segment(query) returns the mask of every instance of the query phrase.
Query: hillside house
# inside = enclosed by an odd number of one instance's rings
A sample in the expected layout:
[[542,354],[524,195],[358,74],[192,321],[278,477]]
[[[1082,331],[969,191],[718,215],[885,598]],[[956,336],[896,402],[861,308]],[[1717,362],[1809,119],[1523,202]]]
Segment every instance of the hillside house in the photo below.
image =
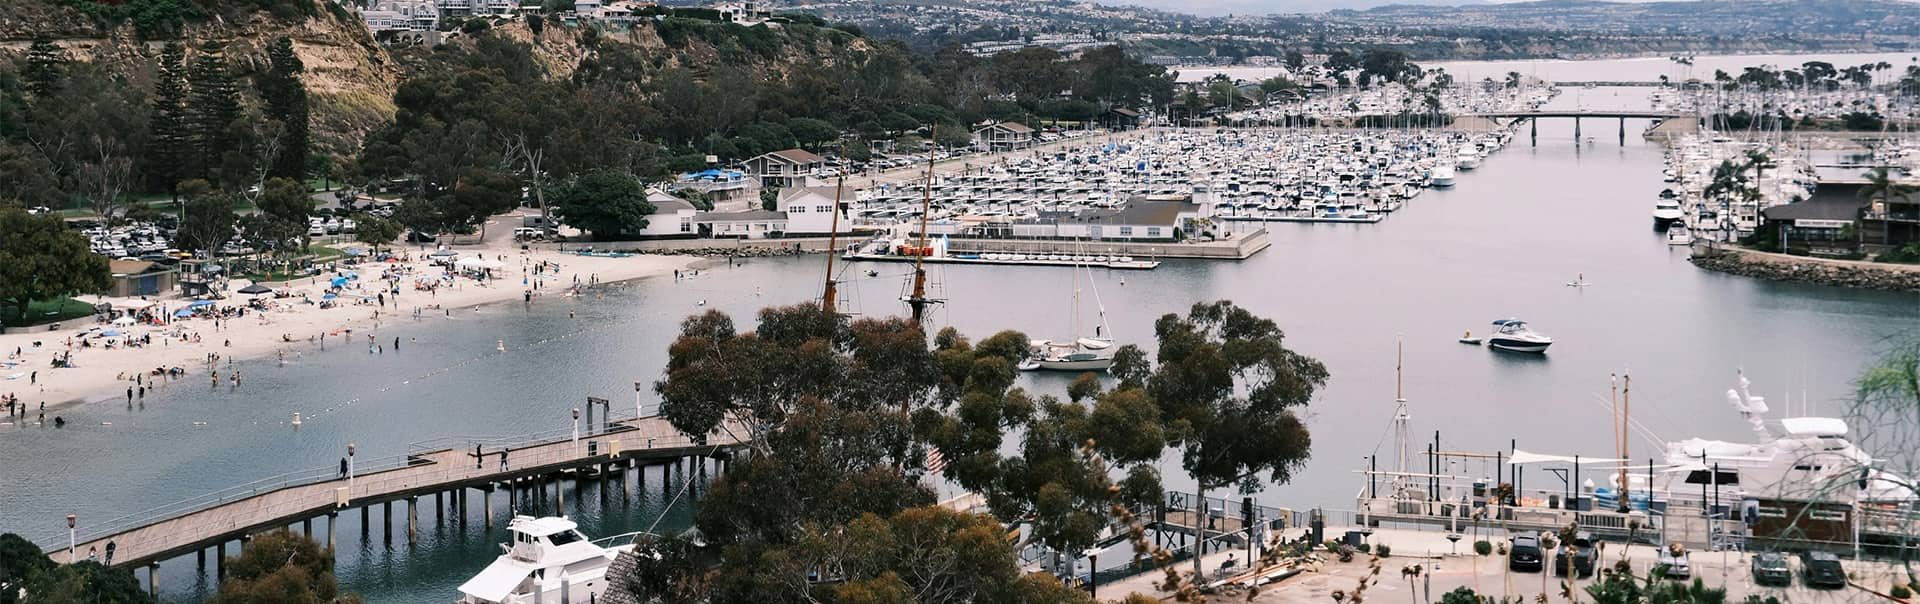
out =
[[818,155],[801,149],[789,149],[765,154],[743,161],[747,171],[759,178],[762,186],[770,188],[781,188],[805,186],[807,177],[816,175],[825,165],[825,159]]
[[976,146],[992,152],[1008,151],[1026,148],[1032,146],[1034,141],[1034,130],[1026,125],[1015,122],[996,122],[973,130]]

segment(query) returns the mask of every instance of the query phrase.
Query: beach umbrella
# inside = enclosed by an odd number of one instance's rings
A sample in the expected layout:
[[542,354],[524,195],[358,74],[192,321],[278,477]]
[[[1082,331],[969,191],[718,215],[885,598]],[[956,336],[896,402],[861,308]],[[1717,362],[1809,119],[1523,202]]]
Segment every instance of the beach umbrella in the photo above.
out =
[[256,283],[240,289],[238,292],[244,294],[257,295],[271,293],[272,289]]
[[101,335],[104,337],[117,337],[121,335],[121,331],[114,329],[109,329],[102,332]]
[[335,277],[330,282],[333,287],[339,287],[345,284],[348,278],[342,277]]
[[211,306],[215,304],[215,302],[210,300],[199,300],[189,304],[187,308],[195,308]]
[[194,314],[193,310],[183,309],[174,313],[174,317],[179,318],[192,317]]
[[336,294],[329,293],[322,296],[321,300],[332,300],[337,298]]

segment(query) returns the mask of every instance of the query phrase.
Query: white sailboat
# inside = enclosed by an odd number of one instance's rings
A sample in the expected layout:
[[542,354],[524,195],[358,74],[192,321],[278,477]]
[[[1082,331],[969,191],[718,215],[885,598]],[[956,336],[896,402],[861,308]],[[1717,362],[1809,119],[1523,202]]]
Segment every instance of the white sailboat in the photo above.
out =
[[[1080,320],[1080,274],[1082,270],[1089,270],[1082,265],[1075,268],[1072,301],[1073,339],[1063,341],[1036,339],[1029,342],[1028,357],[1018,367],[1023,370],[1094,371],[1105,371],[1113,364],[1113,340],[1110,336],[1105,319],[1104,306],[1100,302],[1096,288],[1094,295],[1099,316],[1099,322],[1092,337],[1082,336]],[[1089,273],[1087,285],[1092,286],[1093,281]]]

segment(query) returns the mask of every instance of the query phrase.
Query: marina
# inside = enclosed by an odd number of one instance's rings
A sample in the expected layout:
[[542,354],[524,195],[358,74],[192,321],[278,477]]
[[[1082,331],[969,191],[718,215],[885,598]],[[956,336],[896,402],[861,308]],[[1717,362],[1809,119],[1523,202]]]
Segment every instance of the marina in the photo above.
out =
[[[1725,387],[1727,366],[1771,376],[1760,388],[1810,390],[1817,403],[1840,397],[1884,336],[1920,330],[1920,315],[1909,296],[1752,282],[1699,272],[1683,262],[1684,251],[1659,245],[1621,245],[1646,234],[1647,201],[1657,197],[1661,151],[1640,141],[1600,152],[1569,143],[1563,126],[1541,124],[1554,145],[1510,149],[1481,159],[1457,189],[1426,188],[1420,203],[1395,206],[1392,219],[1363,230],[1311,223],[1280,227],[1268,252],[1238,263],[1156,260],[1157,270],[1077,276],[1098,279],[1113,326],[1148,348],[1153,319],[1204,297],[1232,297],[1280,319],[1293,345],[1327,359],[1340,376],[1315,405],[1316,460],[1288,486],[1257,495],[1259,504],[1301,513],[1310,505],[1392,522],[1437,526],[1467,519],[1434,505],[1403,513],[1400,501],[1352,499],[1352,461],[1366,454],[1391,406],[1363,402],[1382,399],[1380,349],[1404,332],[1421,367],[1408,382],[1433,394],[1416,408],[1423,423],[1449,434],[1448,446],[1551,439],[1559,450],[1613,451],[1603,432],[1568,428],[1607,414],[1590,401],[1601,368],[1633,362],[1637,392],[1650,392],[1645,421],[1705,438],[1736,439],[1743,427],[1723,425],[1724,405],[1709,394]],[[745,317],[764,305],[808,300],[819,277],[818,259],[755,259],[684,281],[653,280],[614,288],[601,299],[498,306],[454,322],[399,322],[388,329],[424,341],[405,356],[373,360],[342,354],[302,356],[293,366],[243,365],[273,395],[179,390],[159,393],[136,409],[103,400],[73,409],[65,430],[7,424],[0,455],[62,457],[63,467],[23,467],[9,492],[25,509],[78,511],[89,530],[144,501],[185,499],[250,477],[297,471],[334,458],[345,441],[390,454],[410,453],[411,434],[486,434],[521,425],[561,426],[566,401],[651,380],[664,360],[664,326],[706,307]],[[380,602],[439,602],[497,553],[498,532],[456,522],[424,522],[417,541],[342,547],[340,570],[344,584]],[[977,335],[1008,327],[1051,338],[1072,322],[1058,269],[1028,271],[955,262],[932,269],[949,300],[932,319]],[[1550,355],[1491,355],[1449,342],[1460,329],[1510,312],[1550,326],[1561,345]],[[629,533],[652,519],[608,511],[621,490],[576,480],[564,496],[586,534]],[[892,275],[850,279],[843,294],[863,314],[898,314]],[[8,527],[52,544],[61,541],[58,517],[11,517]],[[167,576],[162,593],[190,598],[208,585]],[[1022,385],[1058,390],[1072,374],[1033,372]],[[1449,497],[1470,492],[1474,474],[1457,459]],[[59,486],[67,472],[86,474],[98,490],[82,495]],[[1713,529],[1674,522],[1673,531],[1712,542]],[[1191,489],[1171,459],[1162,464],[1171,489]],[[1166,519],[1169,534],[1195,524],[1192,511]],[[493,351],[502,338],[515,343],[510,354],[478,359],[474,351]],[[1589,287],[1565,287],[1568,276],[1584,272],[1600,284]],[[1544,525],[1575,514],[1565,509],[1532,517]],[[1550,501],[1555,489],[1535,488],[1525,499]],[[292,410],[309,413],[298,429],[285,423]],[[683,509],[665,525],[682,529],[690,519]],[[1560,492],[1562,503],[1600,496]],[[369,522],[342,515],[343,531]],[[1673,494],[1669,510],[1694,504]],[[1223,195],[1242,211],[1245,195]],[[1070,257],[1060,267],[1089,264]]]

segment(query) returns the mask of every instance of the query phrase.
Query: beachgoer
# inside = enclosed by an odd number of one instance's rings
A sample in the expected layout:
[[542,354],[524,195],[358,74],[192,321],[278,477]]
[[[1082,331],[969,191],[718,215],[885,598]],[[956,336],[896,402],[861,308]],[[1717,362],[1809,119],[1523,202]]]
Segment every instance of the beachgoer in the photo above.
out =
[[346,457],[341,457],[339,463],[339,478],[344,479],[348,476],[348,461]]

